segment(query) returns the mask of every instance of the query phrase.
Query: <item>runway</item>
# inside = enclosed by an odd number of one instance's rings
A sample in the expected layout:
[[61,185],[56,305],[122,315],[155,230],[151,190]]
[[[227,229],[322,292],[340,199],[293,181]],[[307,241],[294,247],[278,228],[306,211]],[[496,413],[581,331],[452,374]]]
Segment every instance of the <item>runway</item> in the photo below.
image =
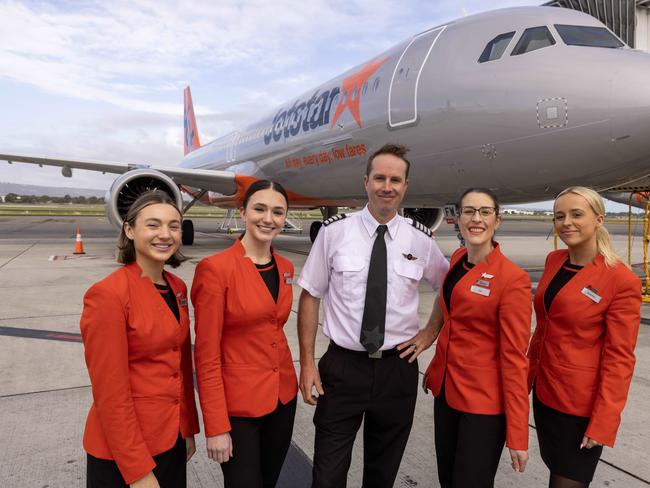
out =
[[[80,342],[78,324],[83,293],[92,284],[119,266],[114,260],[115,231],[105,219],[94,217],[2,217],[0,222],[0,368],[4,373],[0,378],[0,433],[5,441],[0,448],[0,479],[4,487],[85,487],[85,456],[81,442],[85,417],[91,402],[91,394]],[[605,450],[592,487],[650,487],[650,440],[648,407],[650,398],[650,327],[642,324],[637,349],[637,364],[616,447]],[[395,487],[437,487],[433,441],[433,399],[419,392],[414,425]],[[546,255],[553,247],[549,222],[506,220],[497,236],[504,253],[529,272],[534,283],[538,278]],[[279,484],[280,488],[308,488],[313,450],[313,408],[299,401],[292,447]],[[228,247],[236,235],[213,234],[218,221],[211,219],[196,219],[195,226],[197,233],[195,245],[184,249],[190,260],[175,271],[190,287],[195,265],[203,257]],[[525,474],[512,473],[506,453],[502,458],[496,482],[497,487],[547,487],[547,474],[539,455],[532,416],[530,422],[530,462]],[[219,467],[207,459],[203,437],[200,433],[197,437],[198,452],[188,465],[188,487],[221,487],[222,483]],[[310,246],[307,235],[281,235],[274,246],[293,262],[298,275]],[[296,324],[297,298],[301,290],[294,286],[294,306],[285,330],[297,365],[298,354]],[[448,257],[458,245],[453,228],[443,223],[435,235],[441,248]],[[361,485],[362,445],[357,442],[347,485],[353,488]],[[423,322],[428,316],[436,294],[424,284],[420,289],[420,315]],[[625,254],[627,250],[626,225],[610,225],[617,249]],[[79,258],[72,255],[76,227],[81,228],[87,254]],[[420,356],[419,369],[422,374],[433,355],[433,347]],[[641,262],[640,236],[636,235],[632,262]],[[327,348],[327,340],[320,333],[317,342],[317,357]],[[650,320],[650,307],[643,305],[642,315]],[[309,222],[302,222],[306,234]]]

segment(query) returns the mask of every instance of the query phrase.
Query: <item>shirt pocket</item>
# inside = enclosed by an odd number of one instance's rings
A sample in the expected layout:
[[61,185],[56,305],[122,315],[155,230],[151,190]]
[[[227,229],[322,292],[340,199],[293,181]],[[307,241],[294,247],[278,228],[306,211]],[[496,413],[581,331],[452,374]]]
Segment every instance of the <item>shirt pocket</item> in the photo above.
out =
[[388,278],[391,282],[389,287],[391,296],[396,303],[402,305],[410,301],[418,292],[417,287],[423,275],[423,267],[412,262],[399,260],[394,262],[392,268],[394,272],[392,277]]
[[335,276],[336,286],[347,296],[351,298],[357,298],[365,296],[365,292],[367,277],[366,261],[361,256],[350,256],[340,255],[333,258],[333,268]]

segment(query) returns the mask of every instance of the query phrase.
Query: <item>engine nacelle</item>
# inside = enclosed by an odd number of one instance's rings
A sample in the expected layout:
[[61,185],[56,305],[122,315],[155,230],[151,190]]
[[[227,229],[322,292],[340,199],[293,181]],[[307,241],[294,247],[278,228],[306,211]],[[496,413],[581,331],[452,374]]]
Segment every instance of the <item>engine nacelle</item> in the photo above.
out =
[[444,212],[442,208],[404,208],[404,216],[410,218],[420,223],[434,231],[440,226],[444,216]]
[[106,210],[109,221],[117,228],[121,228],[125,217],[132,203],[142,194],[149,190],[158,189],[167,193],[176,203],[179,209],[183,209],[183,201],[180,189],[176,183],[168,176],[158,171],[147,169],[135,169],[127,172],[117,178],[111,186],[106,195]]

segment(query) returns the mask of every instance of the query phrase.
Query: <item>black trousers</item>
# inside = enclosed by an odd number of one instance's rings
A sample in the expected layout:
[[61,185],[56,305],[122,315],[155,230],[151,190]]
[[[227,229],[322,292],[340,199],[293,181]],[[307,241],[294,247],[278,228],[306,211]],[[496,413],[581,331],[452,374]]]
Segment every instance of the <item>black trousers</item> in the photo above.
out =
[[346,486],[354,441],[363,419],[364,461],[362,487],[367,488],[389,488],[393,486],[412,425],[418,386],[418,370],[417,361],[410,363],[396,355],[379,359],[369,358],[366,354],[342,349],[332,343],[318,365],[325,394],[319,397],[314,417],[316,430],[312,488],[342,488]]
[[[179,433],[178,441],[171,449],[153,457],[155,465],[153,472],[161,488],[186,488],[186,443]],[[87,453],[87,488],[128,488],[114,460],[99,459]]]
[[290,445],[293,429],[297,398],[284,405],[279,402],[277,408],[272,412],[262,417],[230,417],[231,429],[230,433],[233,445],[233,457],[227,462],[221,464],[225,488],[271,488],[275,487]]
[[505,441],[505,414],[486,415],[461,412],[450,407],[444,396],[444,384],[439,396],[434,399],[435,446],[439,481],[442,488],[492,488]]

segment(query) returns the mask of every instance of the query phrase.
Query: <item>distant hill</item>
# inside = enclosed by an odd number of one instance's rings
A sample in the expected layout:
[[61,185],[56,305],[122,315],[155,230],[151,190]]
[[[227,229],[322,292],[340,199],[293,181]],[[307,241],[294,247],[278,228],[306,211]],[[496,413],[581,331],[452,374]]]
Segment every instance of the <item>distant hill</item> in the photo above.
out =
[[104,197],[106,192],[103,190],[60,187],[53,187],[21,184],[0,182],[0,195],[5,195],[9,193],[14,193],[18,195],[22,195],[41,196],[46,195],[56,197],[62,197],[69,194],[72,197],[81,197],[79,196],[89,197],[94,196],[99,198]]

